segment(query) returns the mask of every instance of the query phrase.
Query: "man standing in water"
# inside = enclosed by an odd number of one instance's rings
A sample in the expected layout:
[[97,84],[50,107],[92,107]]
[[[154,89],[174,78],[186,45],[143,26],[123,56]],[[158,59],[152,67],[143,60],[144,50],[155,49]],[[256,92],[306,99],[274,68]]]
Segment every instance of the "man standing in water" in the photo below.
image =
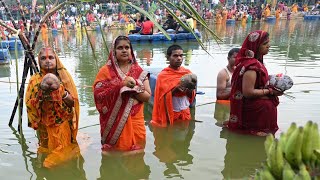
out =
[[172,45],[167,49],[166,56],[170,64],[169,67],[162,70],[159,74],[157,78],[155,90],[154,94],[154,103],[151,123],[157,126],[166,127],[168,123],[171,125],[177,121],[182,121],[191,120],[191,116],[189,106],[193,101],[195,97],[196,76],[189,70],[181,66],[183,59],[183,52],[182,48],[178,45]]
[[219,72],[217,78],[217,83],[216,96],[217,100],[229,100],[230,96],[231,88],[231,80],[234,69],[235,58],[236,58],[238,51],[239,53],[239,48],[234,48],[230,50],[228,54],[228,65]]

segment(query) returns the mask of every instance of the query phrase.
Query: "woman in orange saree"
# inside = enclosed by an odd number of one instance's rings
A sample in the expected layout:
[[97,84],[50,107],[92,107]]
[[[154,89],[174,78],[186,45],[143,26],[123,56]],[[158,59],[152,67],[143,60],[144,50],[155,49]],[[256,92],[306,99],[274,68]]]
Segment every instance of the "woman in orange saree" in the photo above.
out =
[[[38,58],[41,71],[35,74],[30,78],[26,94],[26,101],[28,120],[28,126],[36,130],[39,138],[39,146],[38,153],[44,153],[48,154],[47,158],[43,161],[43,166],[48,167],[52,167],[74,157],[79,154],[80,151],[76,139],[78,129],[79,115],[79,107],[78,94],[73,80],[70,74],[65,68],[54,51],[54,50],[48,47],[41,48]],[[44,77],[51,72],[50,75],[59,79],[59,81],[56,89],[51,89],[46,87]]]
[[43,23],[41,26],[41,33],[44,46],[48,46],[49,45],[48,42],[48,28],[46,23]]
[[151,92],[148,79],[149,73],[143,70],[138,64],[134,56],[132,46],[127,36],[120,36],[115,39],[112,52],[111,50],[107,63],[102,67],[98,73],[93,86],[94,92],[94,96],[96,107],[100,114],[100,127],[102,150],[105,152],[113,150],[128,151],[141,151],[145,145],[146,132],[144,123],[143,106],[143,102],[147,102],[149,100]]

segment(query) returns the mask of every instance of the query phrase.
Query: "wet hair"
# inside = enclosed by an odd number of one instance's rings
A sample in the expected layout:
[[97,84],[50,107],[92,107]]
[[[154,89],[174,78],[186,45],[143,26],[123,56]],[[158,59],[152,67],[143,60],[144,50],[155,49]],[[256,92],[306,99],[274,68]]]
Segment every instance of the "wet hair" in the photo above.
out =
[[238,53],[240,50],[240,48],[232,48],[228,53],[228,58],[230,58],[234,53]]
[[172,52],[176,50],[183,50],[181,46],[175,44],[170,46],[169,46],[166,53],[167,56],[171,56]]

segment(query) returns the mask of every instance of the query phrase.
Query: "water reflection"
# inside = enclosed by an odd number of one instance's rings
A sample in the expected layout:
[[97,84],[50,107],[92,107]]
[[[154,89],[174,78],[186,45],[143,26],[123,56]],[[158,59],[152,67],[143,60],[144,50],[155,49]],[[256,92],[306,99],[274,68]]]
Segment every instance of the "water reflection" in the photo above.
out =
[[87,179],[86,174],[83,166],[85,161],[81,154],[74,159],[67,162],[60,166],[53,168],[55,169],[50,169],[42,167],[42,163],[44,159],[44,157],[40,154],[35,157],[31,158],[30,159],[31,163],[33,167],[33,170],[36,176],[36,179],[43,180],[43,179],[52,180],[69,178],[72,179],[80,179],[78,180]]
[[151,171],[150,172],[150,168],[144,161],[144,157],[145,153],[137,153],[139,154],[130,155],[118,156],[102,155],[100,170],[100,175],[99,180],[112,179],[116,180],[117,179],[129,179],[148,179]]
[[[175,177],[189,179],[213,177],[210,179],[229,179],[242,179],[251,175],[265,159],[263,144],[263,138],[234,134],[223,129],[220,133],[220,127],[215,127],[214,123],[218,124],[228,118],[229,110],[224,105],[208,106],[199,107],[197,118],[203,121],[200,125],[195,126],[193,121],[186,125],[156,130],[152,128],[147,128],[147,134],[152,136],[156,139],[154,143],[152,137],[147,140],[146,154],[139,157],[104,157],[100,160],[99,125],[79,130],[89,134],[94,143],[86,149],[85,162],[80,158],[54,170],[40,168],[36,151],[36,141],[32,129],[25,128],[26,140],[22,140],[8,132],[6,123],[10,115],[16,96],[15,84],[2,83],[1,94],[1,118],[5,120],[1,125],[0,174],[10,173],[14,179],[40,179],[44,177],[54,179],[87,179],[126,179],[136,179],[140,178],[161,179]],[[183,42],[135,43],[133,47],[139,63],[145,68],[162,68],[167,67],[165,53],[167,47],[174,43],[181,45],[185,53],[185,60],[184,65],[197,74],[199,79],[199,84],[203,86],[216,86],[216,75],[221,68],[225,66],[225,58],[228,51],[233,47],[239,47],[246,35],[253,30],[264,28],[270,33],[272,51],[266,56],[266,65],[274,72],[283,72],[283,66],[287,66],[288,75],[292,76],[297,83],[289,92],[297,98],[294,102],[282,97],[278,112],[281,131],[287,129],[292,121],[302,124],[309,119],[316,121],[319,116],[318,110],[319,102],[314,100],[319,97],[318,69],[320,60],[320,23],[295,20],[289,21],[278,21],[273,24],[264,24],[264,22],[254,22],[250,25],[243,26],[239,24],[222,26],[211,25],[211,29],[218,32],[224,42],[217,46],[212,39],[205,45],[214,58],[209,57],[196,42]],[[50,43],[59,49],[59,54],[74,78],[78,89],[81,106],[81,121],[80,128],[98,123],[98,114],[95,108],[91,86],[100,67],[106,63],[107,55],[100,33],[91,32],[90,36],[95,36],[96,58],[93,57],[93,53],[85,33],[68,32],[68,38],[64,37],[63,32],[59,32]],[[2,81],[15,80],[15,67],[12,65],[0,66],[0,77]],[[197,104],[202,104],[215,99],[215,90],[202,88],[206,95],[197,97]],[[108,45],[120,32],[114,31],[109,31],[105,33]],[[19,73],[22,73],[23,60],[19,59]],[[150,121],[151,115],[145,114],[145,119]],[[217,122],[212,122],[213,113]],[[225,141],[227,146],[218,146]],[[37,45],[41,47],[41,39]],[[86,173],[82,170],[84,165]],[[147,164],[143,161],[145,157]]]
[[4,65],[0,65],[0,78],[7,77],[9,77],[10,79],[11,75],[11,69],[9,64],[2,64]]
[[144,64],[144,63],[148,66],[150,66],[152,62],[153,52],[153,48],[148,47],[144,47],[140,50],[141,49],[136,50],[136,55],[137,53],[136,57],[137,59],[141,59],[140,60],[139,64]]
[[217,120],[216,125],[221,127],[223,126],[223,122],[229,120],[230,112],[230,103],[221,103],[217,102],[215,105],[214,118]]
[[[59,166],[52,168],[47,168],[43,167],[44,160],[47,156],[45,154],[32,152],[26,142],[26,140],[23,134],[19,134],[14,128],[10,127],[12,131],[12,133],[18,141],[21,147],[22,155],[24,162],[26,170],[30,175],[30,179],[37,179],[41,180],[45,179],[49,180],[58,179],[65,179],[66,177],[74,179],[86,179],[86,175],[83,167],[84,159],[80,153],[80,148],[78,144],[75,144],[75,146],[78,150],[77,155],[73,157],[68,161],[59,165]],[[30,169],[28,164],[31,164],[32,169]]]
[[[160,162],[164,164],[166,168],[163,173],[164,177],[171,178],[176,177],[183,178],[181,171],[191,171],[190,165],[193,164],[193,157],[190,153],[190,142],[195,132],[195,119],[190,121],[176,122],[175,124],[165,128],[155,127],[150,127],[150,132],[152,130],[155,141],[154,140],[155,150],[153,153],[159,160]],[[191,107],[192,120],[194,117],[195,109]]]
[[242,135],[234,133],[224,128],[220,131],[220,138],[226,139],[226,153],[224,159],[224,168],[221,172],[225,179],[240,179],[247,178],[254,174],[255,169],[259,168],[261,164],[266,158],[264,147],[264,143],[265,137],[260,137],[248,135]]

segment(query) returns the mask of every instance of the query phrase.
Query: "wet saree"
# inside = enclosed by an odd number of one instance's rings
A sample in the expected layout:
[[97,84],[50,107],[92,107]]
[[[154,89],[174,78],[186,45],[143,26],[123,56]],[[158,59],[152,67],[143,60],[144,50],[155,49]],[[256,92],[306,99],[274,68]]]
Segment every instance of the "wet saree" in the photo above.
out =
[[243,76],[246,71],[251,70],[255,71],[257,75],[256,81],[254,87],[256,89],[263,89],[268,87],[269,83],[269,79],[268,72],[264,65],[256,58],[260,58],[263,63],[263,57],[254,57],[248,56],[249,52],[256,54],[260,45],[263,41],[266,32],[262,31],[256,31],[248,35],[248,36],[243,44],[241,49],[237,56],[235,64],[236,68],[233,74],[232,79],[232,86],[230,98],[230,117],[227,125],[230,130],[237,131],[244,133],[254,134],[255,135],[260,132],[270,133],[274,133],[278,130],[277,121],[277,105],[279,104],[278,97],[274,96],[269,96],[266,98],[247,98],[243,96],[242,87]]
[[119,150],[126,151],[144,148],[145,144],[146,131],[144,126],[143,103],[141,102],[134,105],[134,98],[132,97],[137,91],[138,85],[131,89],[123,85],[123,81],[126,76],[131,76],[136,80],[137,84],[142,85],[144,80],[148,77],[148,72],[144,71],[134,60],[129,71],[126,75],[121,71],[112,53],[111,52],[106,65],[103,66],[98,73],[93,86],[94,92],[94,98],[96,107],[100,114],[100,127],[102,150]]
[[[28,126],[36,130],[39,138],[39,146],[38,153],[45,153],[49,155],[42,164],[46,167],[52,167],[71,158],[80,152],[76,148],[76,138],[78,129],[79,113],[79,104],[77,90],[71,76],[64,67],[55,53],[55,58],[57,62],[57,74],[61,81],[59,89],[53,91],[49,94],[47,94],[40,89],[40,83],[47,72],[41,68],[41,72],[35,74],[30,78],[26,93],[26,103],[28,119]],[[68,91],[70,96],[72,96],[74,101],[74,106],[69,108],[62,98],[67,90]]]

